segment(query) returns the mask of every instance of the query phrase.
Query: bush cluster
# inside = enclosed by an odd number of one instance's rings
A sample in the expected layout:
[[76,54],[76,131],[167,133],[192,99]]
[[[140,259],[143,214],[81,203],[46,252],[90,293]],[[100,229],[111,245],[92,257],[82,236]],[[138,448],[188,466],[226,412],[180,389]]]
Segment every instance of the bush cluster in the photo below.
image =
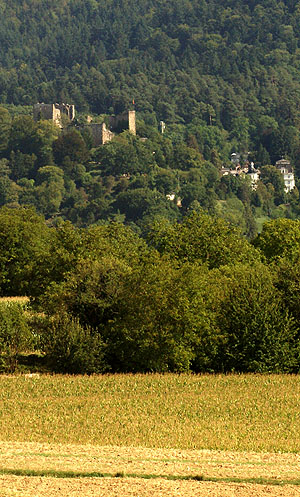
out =
[[0,371],[3,372],[10,373],[14,372],[17,366],[19,355],[23,352],[29,351],[32,347],[34,343],[34,336],[29,326],[28,319],[26,315],[26,306],[14,302],[4,301],[0,303]]
[[[121,224],[102,225],[79,230],[66,223],[48,232],[51,242],[48,253],[38,238],[29,237],[27,243],[37,255],[25,268],[20,255],[13,260],[6,248],[7,266],[15,264],[19,271],[18,278],[30,274],[31,278],[24,286],[32,295],[30,312],[18,304],[0,304],[0,343],[2,370],[14,371],[19,355],[35,347],[44,357],[49,370],[62,373],[141,372],[184,372],[298,372],[300,365],[299,332],[300,328],[299,301],[300,276],[294,268],[299,258],[299,247],[295,233],[299,227],[297,221],[279,220],[267,224],[253,246],[228,224],[203,213],[193,213],[180,224],[160,223],[153,226],[147,243]],[[279,236],[284,249],[281,257],[277,251],[270,255],[270,248]],[[28,255],[24,247],[9,247],[15,253]],[[12,218],[21,214],[16,211],[11,211]],[[5,258],[2,252],[2,262],[5,270]],[[15,289],[15,282],[11,279],[11,288]],[[36,223],[41,223],[41,217],[36,217]],[[2,288],[8,289],[7,279]],[[19,239],[19,245],[24,244],[24,239]]]

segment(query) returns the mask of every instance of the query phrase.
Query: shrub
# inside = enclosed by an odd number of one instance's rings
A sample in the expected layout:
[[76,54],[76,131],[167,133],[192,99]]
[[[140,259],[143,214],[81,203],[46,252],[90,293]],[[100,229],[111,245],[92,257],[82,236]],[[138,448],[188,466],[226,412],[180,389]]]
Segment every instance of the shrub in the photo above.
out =
[[25,312],[26,308],[24,305],[14,302],[0,302],[0,368],[2,372],[7,372],[12,373],[17,369],[19,353],[20,354],[29,350],[33,343],[33,336],[31,332]]
[[219,361],[221,371],[252,372],[296,373],[299,368],[298,361],[297,338],[299,334],[298,326],[294,319],[284,307],[280,298],[280,294],[274,284],[272,273],[268,268],[258,262],[255,266],[249,265],[237,265],[233,268],[224,268],[222,272],[225,277],[223,281],[224,292],[218,303],[217,317],[216,321],[225,339],[223,350],[220,350]]
[[104,351],[104,344],[98,332],[89,327],[84,327],[80,324],[78,319],[69,317],[66,313],[48,319],[48,325],[42,333],[41,340],[42,349],[46,353],[47,359],[52,370],[59,373],[84,374],[100,373],[105,370]]

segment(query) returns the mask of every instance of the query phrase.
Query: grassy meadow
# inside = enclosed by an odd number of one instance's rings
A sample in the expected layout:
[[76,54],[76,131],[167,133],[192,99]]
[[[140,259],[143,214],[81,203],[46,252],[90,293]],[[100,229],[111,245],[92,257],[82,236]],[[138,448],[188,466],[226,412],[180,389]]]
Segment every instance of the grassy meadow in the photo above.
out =
[[0,376],[0,407],[1,441],[77,444],[88,444],[102,446],[124,446],[184,449],[202,449],[236,451],[275,452],[298,452],[300,445],[300,377],[291,375],[156,375],[42,376]]

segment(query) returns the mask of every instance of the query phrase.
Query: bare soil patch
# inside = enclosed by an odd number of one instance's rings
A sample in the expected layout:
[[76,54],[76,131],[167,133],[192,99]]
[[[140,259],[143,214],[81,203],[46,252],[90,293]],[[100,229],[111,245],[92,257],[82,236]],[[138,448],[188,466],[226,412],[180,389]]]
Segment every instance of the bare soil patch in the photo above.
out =
[[[49,470],[58,471],[71,471],[84,473],[99,472],[114,476],[118,471],[125,474],[124,478],[63,478],[3,475],[0,478],[0,496],[45,497],[90,496],[146,497],[171,496],[198,497],[253,497],[276,496],[293,497],[300,496],[300,487],[291,485],[278,486],[243,483],[175,480],[176,481],[165,480],[169,476],[191,476],[201,475],[207,478],[238,478],[246,480],[250,478],[262,478],[279,482],[300,478],[300,454],[281,454],[246,452],[232,452],[201,450],[179,450],[126,447],[51,444],[28,442],[0,442],[0,469],[30,470],[41,471]],[[131,474],[136,476],[155,475],[160,478],[147,480],[140,478],[126,477]]]

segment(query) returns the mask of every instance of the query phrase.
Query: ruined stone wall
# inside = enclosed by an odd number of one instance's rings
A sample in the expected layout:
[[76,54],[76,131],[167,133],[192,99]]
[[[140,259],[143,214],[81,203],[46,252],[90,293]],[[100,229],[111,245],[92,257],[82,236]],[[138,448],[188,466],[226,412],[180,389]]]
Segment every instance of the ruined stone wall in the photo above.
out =
[[93,139],[93,145],[95,146],[99,146],[111,141],[114,135],[114,133],[107,129],[105,123],[90,123],[84,126],[84,128],[88,129],[90,132]]
[[106,128],[106,124],[104,123],[102,123],[102,144],[104,144],[112,140],[112,138],[116,135],[113,132]]
[[136,135],[136,124],[135,111],[126,111],[114,117],[112,115],[109,119],[109,122],[111,129],[117,132],[121,132],[125,130],[129,130],[131,132],[135,135]]
[[[81,126],[82,127],[89,130],[92,136],[94,146],[99,146],[111,141],[115,134],[115,132],[120,132],[124,130],[129,130],[132,134],[136,135],[136,123],[135,111],[126,111],[115,117],[109,117],[109,125],[110,129],[107,128],[105,123],[92,123],[89,116],[88,123]],[[59,103],[52,104],[38,103],[33,106],[33,116],[36,121],[41,119],[50,120],[59,127],[63,128],[62,118],[64,115],[68,117],[71,122],[75,117],[75,106],[68,104],[57,104]]]
[[53,123],[60,127],[62,127],[61,118],[61,112],[59,108],[54,104],[53,103],[52,115],[52,119]]
[[55,107],[60,110],[61,115],[62,114],[64,114],[72,121],[75,117],[75,106],[70,104],[66,104],[62,103],[63,104],[55,104]]
[[116,133],[120,132],[127,129],[135,135],[136,135],[136,126],[135,111],[127,111],[115,117],[111,116],[109,118],[109,126],[111,129],[107,128],[104,122],[100,124],[96,123],[89,122],[83,126],[90,131],[93,139],[93,145],[96,146],[104,145],[106,143],[112,140]]
[[91,133],[93,141],[93,146],[97,147],[98,146],[103,145],[108,142],[112,140],[112,139],[115,135],[113,132],[106,128],[106,127],[105,123],[88,123],[83,126],[83,128],[89,130],[90,134]]
[[61,119],[62,115],[66,115],[71,121],[75,118],[75,105],[66,104],[62,103],[63,104],[52,104],[38,103],[33,106],[33,114],[34,120],[44,119],[47,120],[52,120],[57,126],[62,127]]

